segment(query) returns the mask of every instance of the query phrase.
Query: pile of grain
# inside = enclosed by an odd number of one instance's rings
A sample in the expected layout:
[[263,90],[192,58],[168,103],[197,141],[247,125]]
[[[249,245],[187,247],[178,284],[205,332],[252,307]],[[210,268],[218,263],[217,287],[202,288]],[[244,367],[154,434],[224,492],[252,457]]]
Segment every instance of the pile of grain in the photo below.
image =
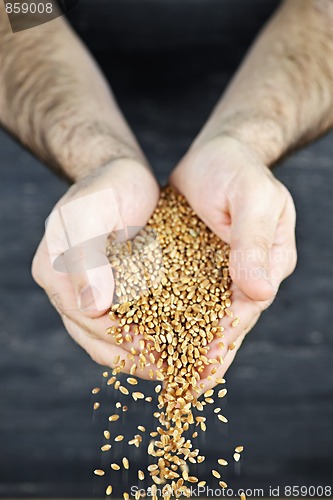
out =
[[[192,437],[197,437],[197,430],[206,431],[205,416],[196,414],[203,412],[205,405],[214,403],[214,389],[209,390],[199,399],[203,387],[202,378],[214,379],[218,364],[223,362],[222,357],[211,359],[209,353],[211,341],[216,337],[223,338],[223,327],[219,324],[224,315],[232,316],[231,307],[230,277],[228,271],[228,259],[229,249],[196,215],[182,195],[168,187],[163,190],[157,207],[147,224],[130,242],[118,235],[109,239],[108,256],[114,270],[115,280],[115,301],[110,312],[111,319],[119,321],[106,332],[114,336],[115,342],[128,350],[127,360],[116,359],[109,385],[127,395],[131,394],[135,400],[145,398],[144,394],[134,390],[137,382],[133,375],[141,375],[143,369],[147,369],[149,378],[163,382],[156,389],[158,396],[158,411],[153,413],[159,424],[151,434],[152,440],[147,451],[157,461],[147,468],[153,482],[153,500],[156,495],[156,485],[163,485],[163,496],[168,500],[171,495],[171,488],[176,496],[189,495],[188,487],[191,483],[204,484],[199,478],[189,475],[187,463],[200,463],[205,459],[198,448],[194,448],[190,439],[185,439],[184,434],[191,426],[195,427]],[[129,362],[131,377],[127,377],[128,387],[123,386],[115,377]],[[139,446],[142,440],[138,434],[128,444]],[[216,408],[215,412],[221,422],[227,422],[226,417],[219,413],[221,408]],[[212,475],[221,480],[220,471],[212,470]],[[218,390],[218,397],[224,397],[226,389]],[[215,378],[215,384],[224,383],[224,379]],[[138,476],[141,481],[144,477],[144,471],[139,471]],[[222,468],[227,462],[220,458],[219,464]],[[121,468],[116,463],[110,466],[114,470]],[[117,419],[116,414],[109,417],[110,422]],[[104,471],[97,469],[95,474],[103,475]],[[111,484],[105,493],[112,494]],[[126,458],[123,468],[130,466]],[[222,479],[219,486],[227,487]],[[222,339],[218,347],[223,348]],[[153,398],[145,397],[148,402]]]

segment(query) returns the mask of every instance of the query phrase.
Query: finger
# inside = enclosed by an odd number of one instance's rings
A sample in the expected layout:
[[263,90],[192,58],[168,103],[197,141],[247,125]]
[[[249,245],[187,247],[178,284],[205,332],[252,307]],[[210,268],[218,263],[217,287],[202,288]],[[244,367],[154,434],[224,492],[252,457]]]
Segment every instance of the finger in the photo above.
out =
[[108,189],[96,190],[92,193],[74,197],[71,201],[56,207],[49,218],[45,235],[50,259],[53,266],[58,272],[65,272],[69,275],[74,291],[79,309],[86,314],[94,317],[103,314],[112,302],[114,286],[111,267],[106,256],[106,243],[107,237],[113,230],[122,228],[122,223],[113,188]]
[[116,345],[111,345],[99,339],[94,339],[86,335],[86,333],[82,328],[69,318],[63,317],[62,319],[67,330],[75,341],[87,352],[94,361],[101,365],[113,368],[115,367],[115,359],[118,366],[122,360],[126,361],[121,371],[128,374],[135,363],[136,367],[135,375],[141,378],[148,379],[152,379],[149,373],[151,369],[155,377],[156,365],[148,362],[143,369],[140,366],[140,359],[138,355],[132,355],[120,346]]
[[276,234],[276,242],[272,248],[270,258],[270,276],[274,286],[277,290],[281,282],[291,274],[295,269],[297,261],[297,255],[295,233],[296,214],[294,204],[289,194],[281,218],[279,222]]
[[276,291],[269,275],[270,265],[270,252],[273,245],[277,226],[282,210],[278,203],[272,203],[272,190],[268,189],[260,194],[254,192],[246,193],[234,201],[230,209],[231,221],[230,248],[230,274],[232,279],[241,290],[249,297],[254,300],[268,300],[275,296]]
[[95,238],[93,242],[77,246],[64,254],[64,260],[69,279],[72,286],[76,300],[77,308],[86,315],[92,317],[97,317],[104,314],[110,307],[112,303],[114,290],[114,279],[111,266],[106,256],[106,236]]

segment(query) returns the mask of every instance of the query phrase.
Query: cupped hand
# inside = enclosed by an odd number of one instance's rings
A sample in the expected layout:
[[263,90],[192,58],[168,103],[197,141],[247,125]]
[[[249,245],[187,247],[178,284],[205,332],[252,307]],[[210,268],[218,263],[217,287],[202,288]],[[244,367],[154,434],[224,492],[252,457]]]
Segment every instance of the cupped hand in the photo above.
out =
[[[126,231],[126,227],[141,227],[146,224],[157,203],[159,195],[159,188],[152,174],[144,165],[132,160],[121,159],[114,161],[73,185],[55,206],[47,222],[45,234],[39,246],[33,261],[32,272],[34,279],[46,292],[50,300],[61,316],[65,326],[71,336],[97,362],[103,365],[112,366],[113,360],[119,356],[127,362],[123,371],[129,371],[130,366],[137,361],[128,359],[127,354],[132,346],[128,344],[116,345],[113,335],[106,335],[106,330],[114,324],[107,313],[112,303],[114,287],[112,270],[106,256],[106,243],[108,235],[114,231]],[[142,370],[138,370],[137,375],[144,377],[148,375]]]
[[262,311],[272,303],[282,281],[293,272],[297,258],[295,240],[295,209],[291,195],[285,187],[260,160],[257,154],[240,141],[230,137],[219,137],[203,145],[194,146],[181,161],[171,176],[171,183],[185,196],[192,207],[209,228],[224,241],[230,244],[230,273],[232,280],[232,317],[225,315],[221,323],[225,327],[223,339],[213,339],[209,356],[213,358],[223,357],[223,363],[216,365],[217,373],[208,380],[212,365],[202,373],[205,389],[215,386],[215,377],[223,377],[231,363],[246,334],[256,323]]

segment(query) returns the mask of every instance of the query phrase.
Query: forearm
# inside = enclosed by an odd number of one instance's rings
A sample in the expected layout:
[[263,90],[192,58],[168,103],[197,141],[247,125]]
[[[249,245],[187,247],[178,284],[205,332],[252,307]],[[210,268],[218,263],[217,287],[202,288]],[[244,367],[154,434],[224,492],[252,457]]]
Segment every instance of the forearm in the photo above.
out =
[[137,160],[145,164],[145,159],[141,151],[117,107],[104,79],[95,63],[62,17],[43,25],[26,31],[12,34],[2,6],[0,4],[0,123],[15,136],[41,160],[70,179],[75,181],[91,173],[95,169],[114,159],[126,157]]
[[230,135],[249,145],[267,165],[271,165],[289,150],[317,138],[333,125],[333,2],[329,0],[286,0],[261,33],[196,141],[194,146],[220,135]]

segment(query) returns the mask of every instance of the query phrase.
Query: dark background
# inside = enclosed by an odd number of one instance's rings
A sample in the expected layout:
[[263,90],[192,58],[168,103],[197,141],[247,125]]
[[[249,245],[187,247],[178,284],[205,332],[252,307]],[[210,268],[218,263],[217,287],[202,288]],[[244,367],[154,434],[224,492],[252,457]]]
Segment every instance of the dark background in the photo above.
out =
[[[333,342],[332,319],[333,277],[333,169],[333,134],[293,155],[276,169],[276,174],[289,188],[295,200],[298,216],[297,233],[299,260],[296,272],[282,287],[277,299],[248,337],[227,377],[229,393],[226,411],[230,423],[221,429],[212,422],[201,444],[208,454],[208,465],[202,468],[201,476],[209,476],[210,465],[221,455],[229,458],[235,445],[242,443],[245,449],[241,467],[228,467],[229,486],[264,488],[267,496],[269,485],[332,485],[333,445]],[[0,228],[2,239],[0,252],[0,497],[104,496],[103,480],[95,479],[91,471],[101,464],[101,435],[113,396],[102,391],[102,410],[93,416],[90,388],[102,382],[101,369],[67,336],[59,318],[40,289],[33,282],[30,275],[31,259],[43,232],[43,224],[53,205],[66,189],[65,184],[56,178],[4,133],[0,132],[1,169],[0,204]],[[129,121],[142,144],[161,182],[165,182],[170,171],[200,128],[254,36],[277,2],[266,0],[83,0],[71,13],[72,21],[101,64]],[[122,433],[133,434],[136,422],[151,425],[150,411],[136,406],[122,423]],[[132,460],[138,465],[143,458],[137,453]],[[132,477],[119,477],[124,482],[133,483]]]

